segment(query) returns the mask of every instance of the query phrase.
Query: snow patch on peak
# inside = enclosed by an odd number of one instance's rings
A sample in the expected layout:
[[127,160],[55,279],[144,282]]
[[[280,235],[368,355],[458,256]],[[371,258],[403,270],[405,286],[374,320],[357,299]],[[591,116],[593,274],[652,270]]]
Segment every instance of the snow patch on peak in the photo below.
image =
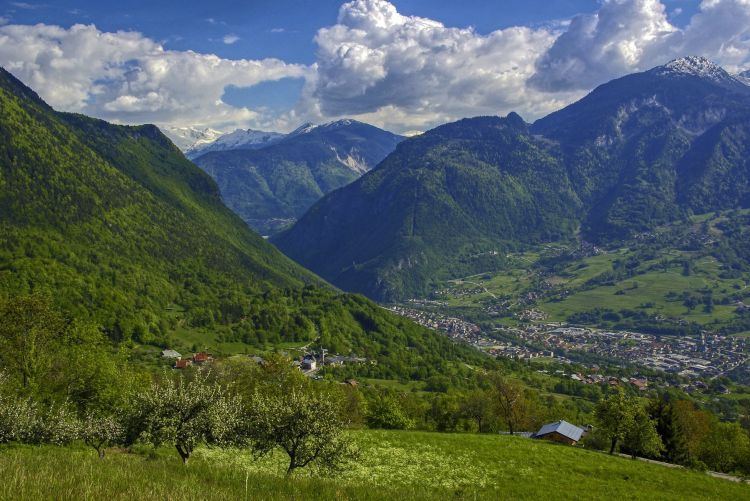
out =
[[184,127],[163,127],[162,130],[185,155],[188,159],[194,159],[205,153],[213,151],[223,151],[235,149],[255,149],[273,144],[282,139],[285,135],[280,133],[260,131],[249,129],[238,129],[228,134],[212,128]]
[[340,127],[349,126],[357,122],[351,119],[339,119],[341,120],[331,121],[320,125],[320,127],[329,128],[333,128]]
[[182,151],[185,152],[201,146],[209,144],[217,140],[223,133],[218,130],[210,128],[188,127],[161,127],[162,132]]
[[282,137],[283,134],[272,132],[268,132],[249,129],[245,130],[241,129],[237,129],[234,131],[222,136],[216,140],[214,144],[223,146],[227,149],[232,149],[247,145],[263,144]]
[[711,80],[715,82],[723,82],[732,79],[731,75],[722,68],[704,57],[698,56],[688,56],[673,60],[663,66],[657,68],[657,73],[661,76],[694,76]]
[[290,136],[304,134],[311,132],[318,129],[334,129],[362,123],[352,119],[340,119],[338,120],[328,122],[317,125],[309,122],[302,125],[289,134]]
[[750,70],[746,70],[736,75],[735,78],[745,84],[749,86],[750,86]]
[[273,132],[260,131],[251,129],[237,129],[230,133],[221,135],[212,141],[194,145],[193,147],[185,151],[186,157],[193,159],[208,152],[233,150],[238,149],[257,149],[274,144],[284,138],[284,134]]
[[316,125],[310,122],[308,122],[303,124],[289,134],[289,136],[291,136],[309,133],[317,127]]

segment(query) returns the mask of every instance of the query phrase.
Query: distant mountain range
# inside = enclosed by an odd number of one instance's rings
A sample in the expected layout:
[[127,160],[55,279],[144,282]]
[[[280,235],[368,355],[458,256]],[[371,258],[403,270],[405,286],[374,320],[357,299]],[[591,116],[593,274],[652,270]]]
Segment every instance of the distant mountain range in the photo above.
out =
[[597,242],[615,242],[689,214],[750,205],[750,89],[743,75],[733,76],[704,58],[686,57],[642,73],[629,75],[598,87],[585,98],[530,125],[513,113],[504,118],[480,117],[447,124],[401,143],[379,166],[351,184],[322,198],[291,228],[272,239],[287,255],[339,286],[386,302],[427,293],[434,279],[488,270],[503,263],[503,249],[524,244],[582,237]]
[[217,130],[209,128],[200,129],[193,127],[166,127],[161,129],[189,159],[193,159],[208,152],[215,151],[223,151],[242,148],[247,149],[261,148],[275,143],[284,138],[285,134],[274,132],[267,132],[250,129],[237,129],[230,133],[223,133]]
[[[305,124],[289,134],[272,136],[263,144],[255,142],[250,149],[241,130],[222,137],[212,144],[202,147],[201,152],[193,161],[215,179],[219,186],[225,203],[255,229],[267,236],[292,223],[322,196],[355,180],[368,171],[394,150],[403,137],[361,122],[346,119],[319,125]],[[230,141],[235,136],[239,141]]]

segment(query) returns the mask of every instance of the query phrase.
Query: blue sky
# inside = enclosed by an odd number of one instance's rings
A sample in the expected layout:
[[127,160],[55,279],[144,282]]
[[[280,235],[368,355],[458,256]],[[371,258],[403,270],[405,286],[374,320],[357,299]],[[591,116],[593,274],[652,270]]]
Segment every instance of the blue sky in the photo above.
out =
[[[421,130],[445,121],[475,114],[501,114],[515,110],[531,121],[578,98],[597,84],[633,71],[639,71],[689,52],[707,56],[735,71],[750,67],[750,3],[746,0],[563,0],[464,0],[460,2],[427,0],[359,0],[345,5],[341,0],[300,0],[126,1],[63,0],[18,2],[2,0],[0,4],[0,36],[8,37],[0,52],[0,63],[36,89],[56,107],[86,113],[121,122],[153,121],[161,124],[209,126],[230,129],[237,126],[289,130],[301,122],[353,116],[399,131]],[[205,58],[216,54],[218,62]]]
[[[89,0],[64,0],[19,2],[2,0],[0,14],[15,23],[25,24],[46,23],[68,27],[74,23],[94,24],[103,31],[134,30],[156,40],[164,41],[167,48],[212,53],[229,58],[257,58],[274,57],[290,62],[310,64],[315,61],[315,46],[313,39],[318,29],[334,23],[343,0],[259,0],[167,1],[131,0],[120,2]],[[483,35],[505,27],[524,25],[534,26],[570,18],[578,14],[595,12],[601,3],[597,0],[475,0],[448,1],[438,0],[394,0],[394,4],[402,14],[431,18],[450,26],[473,26]],[[672,13],[676,7],[684,12],[671,18],[683,25],[696,10],[698,1],[672,0],[664,3]],[[238,36],[239,41],[227,45],[221,40],[228,35]]]

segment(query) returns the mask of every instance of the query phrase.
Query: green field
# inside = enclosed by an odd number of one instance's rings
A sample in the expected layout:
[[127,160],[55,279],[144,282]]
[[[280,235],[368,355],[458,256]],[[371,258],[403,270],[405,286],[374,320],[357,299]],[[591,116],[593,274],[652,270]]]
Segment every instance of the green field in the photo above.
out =
[[104,460],[98,460],[92,450],[72,448],[6,446],[0,449],[0,468],[3,478],[0,488],[1,499],[380,499],[651,499],[668,500],[707,499],[728,500],[750,499],[750,486],[711,477],[704,473],[650,464],[591,451],[518,437],[414,432],[358,431],[353,433],[360,450],[360,459],[331,479],[303,471],[288,479],[284,477],[283,457],[278,455],[256,462],[246,452],[211,449],[199,450],[187,468],[182,466],[173,450],[163,449],[154,456],[111,451]]
[[[598,254],[564,260],[554,268],[543,263],[556,253],[574,252],[576,245],[566,248],[541,245],[534,249],[507,255],[508,266],[502,271],[483,273],[443,282],[436,291],[438,297],[452,314],[463,312],[478,319],[490,312],[496,323],[511,324],[518,313],[528,308],[535,308],[544,313],[548,321],[566,321],[570,315],[595,308],[636,311],[651,315],[705,324],[723,325],[736,317],[735,298],[746,291],[750,282],[750,274],[743,272],[728,274],[707,244],[694,249],[681,247],[678,241],[695,232],[695,225],[705,224],[702,235],[722,241],[720,224],[727,219],[724,215],[706,214],[661,230],[661,241],[649,243],[633,241],[617,248],[609,248]],[[708,294],[712,296],[713,304],[710,310],[704,309],[702,303],[689,309],[684,303],[683,294],[692,295],[699,299]],[[623,264],[634,260],[638,263],[626,274],[616,273],[623,270]],[[536,296],[531,302],[522,300],[531,293]],[[615,273],[614,279],[605,281],[602,277]],[[682,266],[685,262],[691,263],[688,273]]]

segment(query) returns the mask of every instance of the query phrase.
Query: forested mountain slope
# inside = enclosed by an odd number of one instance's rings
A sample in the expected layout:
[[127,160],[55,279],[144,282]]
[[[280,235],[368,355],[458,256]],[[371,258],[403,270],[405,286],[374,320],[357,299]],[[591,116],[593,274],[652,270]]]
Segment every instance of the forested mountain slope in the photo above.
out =
[[252,227],[263,234],[271,234],[294,221],[325,194],[350,183],[371,169],[390,153],[403,138],[373,126],[352,120],[342,120],[317,126],[306,124],[272,145],[257,149],[235,148],[228,151],[208,152],[193,160],[217,181],[224,201]]
[[487,117],[463,120],[445,125],[403,143],[374,170],[356,182],[323,198],[293,227],[274,240],[286,254],[342,288],[361,292],[380,300],[395,300],[426,293],[434,279],[486,271],[502,264],[503,249],[523,244],[574,238],[579,227],[584,238],[598,242],[615,242],[693,213],[749,206],[750,182],[747,160],[750,119],[750,87],[706,59],[689,57],[600,86],[583,99],[528,126],[516,113],[503,119]]
[[285,341],[316,342],[336,353],[356,353],[379,363],[370,371],[381,377],[425,377],[437,371],[445,371],[451,360],[479,360],[480,354],[386,311],[365,298],[341,294],[284,256],[248,227],[222,204],[215,182],[191,162],[154,126],[122,127],[83,116],[55,112],[32,91],[4,70],[0,70],[0,300],[37,292],[46,293],[70,317],[98,323],[113,340],[164,345],[192,328],[197,337],[219,331],[230,341],[265,348]]

